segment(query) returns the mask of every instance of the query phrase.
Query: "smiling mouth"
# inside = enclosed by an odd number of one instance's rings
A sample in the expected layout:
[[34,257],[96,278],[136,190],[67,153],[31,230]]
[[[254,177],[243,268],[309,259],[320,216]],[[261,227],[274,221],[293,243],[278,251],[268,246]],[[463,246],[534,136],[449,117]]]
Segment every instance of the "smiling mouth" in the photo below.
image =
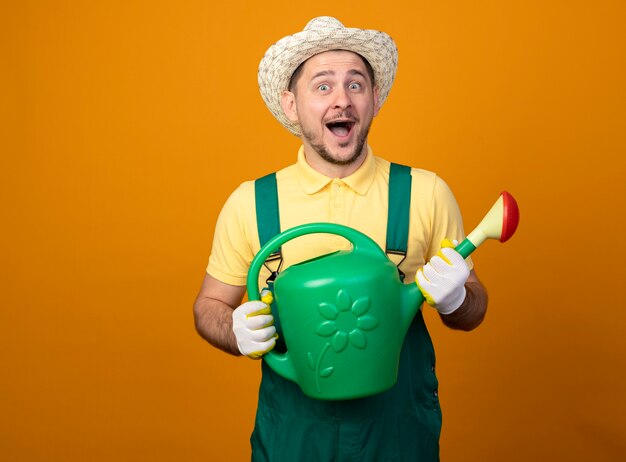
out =
[[335,135],[339,137],[347,137],[351,132],[356,122],[347,120],[346,121],[338,120],[326,124],[326,127]]

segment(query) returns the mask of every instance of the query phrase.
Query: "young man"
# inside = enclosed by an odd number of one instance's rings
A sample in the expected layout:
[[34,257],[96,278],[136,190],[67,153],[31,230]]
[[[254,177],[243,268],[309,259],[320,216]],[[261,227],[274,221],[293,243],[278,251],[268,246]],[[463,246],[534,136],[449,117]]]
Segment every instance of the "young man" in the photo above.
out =
[[[346,28],[333,17],[314,18],[303,31],[284,38],[269,48],[259,67],[259,84],[265,103],[278,120],[302,140],[297,163],[276,173],[281,230],[308,222],[332,222],[347,225],[367,234],[385,250],[388,225],[390,162],[375,156],[366,142],[370,126],[391,89],[397,65],[397,51],[393,40],[384,32]],[[253,461],[326,461],[439,460],[439,437],[441,422],[433,348],[420,310],[408,331],[401,354],[398,382],[392,389],[370,397],[344,401],[321,401],[306,397],[296,384],[278,376],[264,364],[255,429],[251,437]],[[249,264],[261,246],[258,229],[265,224],[255,215],[255,182],[245,182],[230,196],[219,217],[206,276],[194,307],[197,332],[211,344],[231,354],[258,358],[276,346],[276,332],[271,314],[263,301],[242,302]],[[411,168],[409,227],[406,255],[395,260],[410,283],[415,277],[429,304],[438,310],[445,325],[470,331],[481,323],[488,303],[485,291],[472,269],[471,259],[466,261],[450,246],[440,250],[443,239],[463,239],[462,221],[455,199],[446,184],[433,173]],[[287,242],[282,249],[283,269],[294,263],[350,246],[345,240],[327,235],[309,235]],[[261,273],[259,281],[266,281],[270,270]]]

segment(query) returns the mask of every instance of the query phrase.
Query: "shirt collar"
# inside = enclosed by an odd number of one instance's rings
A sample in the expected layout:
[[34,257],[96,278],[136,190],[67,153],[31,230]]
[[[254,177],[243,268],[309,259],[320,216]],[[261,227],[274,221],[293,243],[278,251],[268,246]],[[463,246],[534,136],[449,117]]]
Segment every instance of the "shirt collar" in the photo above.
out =
[[[317,193],[333,180],[333,178],[328,177],[313,169],[306,161],[304,154],[304,148],[302,145],[298,151],[297,168],[299,181],[304,191],[309,195]],[[340,180],[360,195],[365,195],[374,180],[375,174],[375,162],[372,150],[368,144],[366,158],[358,170],[351,175]]]

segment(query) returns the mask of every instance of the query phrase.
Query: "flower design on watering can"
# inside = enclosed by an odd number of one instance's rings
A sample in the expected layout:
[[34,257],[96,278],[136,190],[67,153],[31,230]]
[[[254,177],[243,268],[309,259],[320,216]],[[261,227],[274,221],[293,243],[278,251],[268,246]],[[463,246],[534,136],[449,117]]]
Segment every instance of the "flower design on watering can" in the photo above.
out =
[[307,353],[308,366],[315,371],[317,392],[321,392],[320,378],[326,378],[332,375],[335,369],[333,365],[321,366],[331,347],[337,353],[343,352],[350,344],[359,349],[365,349],[367,345],[367,337],[365,332],[373,330],[379,325],[379,321],[373,316],[367,314],[371,305],[371,299],[367,296],[360,297],[353,302],[349,293],[343,289],[338,291],[335,303],[320,302],[318,310],[324,320],[317,328],[316,334],[322,337],[330,337],[316,358],[311,352]]
[[353,302],[351,297],[347,291],[342,289],[338,291],[335,304],[329,303],[319,303],[319,312],[326,321],[319,325],[316,332],[319,335],[325,337],[332,337],[331,344],[334,351],[338,353],[344,351],[349,344],[357,348],[362,349],[366,348],[367,344],[367,338],[364,332],[372,330],[378,326],[379,322],[375,317],[367,314],[370,308],[371,302],[370,297],[366,296],[358,298]]

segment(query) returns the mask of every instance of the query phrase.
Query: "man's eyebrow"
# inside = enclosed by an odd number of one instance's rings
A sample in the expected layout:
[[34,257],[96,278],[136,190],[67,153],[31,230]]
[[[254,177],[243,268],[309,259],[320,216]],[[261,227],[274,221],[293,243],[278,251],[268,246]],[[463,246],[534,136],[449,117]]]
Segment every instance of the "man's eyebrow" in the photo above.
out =
[[329,75],[334,75],[335,73],[334,71],[330,70],[324,70],[316,73],[311,77],[311,80],[313,80],[319,77],[321,77]]
[[349,71],[349,74],[354,75],[358,75],[364,78],[366,78],[365,74],[359,70],[357,69],[353,69]]

